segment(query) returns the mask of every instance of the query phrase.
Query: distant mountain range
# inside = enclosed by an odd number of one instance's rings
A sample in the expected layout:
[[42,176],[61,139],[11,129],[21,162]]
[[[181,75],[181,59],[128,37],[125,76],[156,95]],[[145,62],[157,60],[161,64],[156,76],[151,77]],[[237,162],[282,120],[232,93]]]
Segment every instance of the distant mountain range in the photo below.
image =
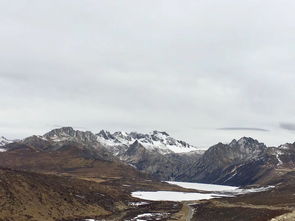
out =
[[163,180],[173,180],[236,185],[244,185],[258,183],[266,183],[270,180],[283,174],[295,166],[295,144],[287,144],[276,147],[268,147],[264,144],[254,139],[245,137],[227,144],[218,143],[205,151],[170,136],[167,132],[154,131],[148,134],[133,132],[129,133],[123,132],[117,132],[113,133],[103,130],[96,134],[88,131],[87,132],[76,130],[70,127],[62,127],[64,128],[55,129],[41,136],[33,136],[17,141],[12,141],[2,137],[0,141],[0,151],[10,151],[16,148],[20,148],[24,145],[37,150],[47,152],[58,151],[66,146],[74,145],[82,150],[84,157],[113,161],[119,161],[130,165],[140,171],[150,174]]

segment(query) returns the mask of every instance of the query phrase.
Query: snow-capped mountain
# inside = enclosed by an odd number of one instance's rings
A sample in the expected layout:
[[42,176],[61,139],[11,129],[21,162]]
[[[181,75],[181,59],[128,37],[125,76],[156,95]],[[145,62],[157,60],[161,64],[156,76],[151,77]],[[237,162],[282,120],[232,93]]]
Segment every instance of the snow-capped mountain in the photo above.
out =
[[43,139],[52,141],[57,142],[65,141],[84,142],[96,142],[97,138],[96,137],[92,132],[88,131],[83,131],[75,130],[71,127],[61,127],[63,128],[54,129],[40,137],[44,138]]
[[120,131],[112,133],[103,129],[99,133],[95,134],[89,131],[83,131],[75,130],[70,127],[65,127],[61,128],[55,129],[47,133],[42,136],[36,136],[44,141],[57,142],[64,142],[69,141],[81,143],[93,143],[100,144],[105,147],[111,152],[115,155],[119,155],[127,151],[130,146],[137,141],[140,144],[146,149],[150,151],[157,151],[161,154],[180,153],[188,153],[193,151],[201,154],[201,153],[205,152],[183,141],[175,139],[165,132],[155,131],[147,134],[135,132],[131,132],[129,133]]
[[15,142],[17,140],[12,140],[8,139],[3,136],[1,136],[0,139],[0,152],[2,152],[6,151],[6,149],[2,147],[4,146],[11,143]]
[[140,143],[144,147],[148,150],[156,150],[163,154],[174,153],[186,153],[194,151],[198,151],[201,153],[202,151],[195,147],[183,141],[178,140],[172,137],[166,132],[154,131],[150,133],[146,134],[134,132],[129,133],[118,131],[120,132],[111,133],[107,131],[103,130],[97,134],[97,140],[101,143],[108,146],[117,147],[118,155],[123,146],[127,147],[131,145],[136,141]]
[[10,140],[2,136],[0,138],[0,146],[3,146],[8,144],[14,142],[14,140]]
[[79,147],[86,150],[91,153],[94,157],[102,156],[106,159],[111,159],[115,158],[135,167],[139,170],[146,172],[166,180],[172,178],[186,168],[203,154],[204,150],[199,150],[195,147],[185,142],[173,138],[165,132],[154,131],[148,134],[146,134],[135,132],[128,133],[124,132],[117,132],[113,133],[103,130],[96,134],[89,131],[83,131],[75,130],[71,127],[65,127],[61,128],[55,129],[41,136],[37,136],[35,135],[22,140],[21,143],[48,151],[54,151],[58,150],[66,145],[73,143],[80,144]]

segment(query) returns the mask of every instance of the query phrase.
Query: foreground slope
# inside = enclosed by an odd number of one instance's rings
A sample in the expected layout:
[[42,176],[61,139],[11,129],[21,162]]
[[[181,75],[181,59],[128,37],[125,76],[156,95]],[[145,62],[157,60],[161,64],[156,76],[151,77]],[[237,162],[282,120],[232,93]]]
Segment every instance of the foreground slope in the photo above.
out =
[[[0,204],[0,221],[74,221],[91,219],[104,220],[129,220],[143,213],[165,213],[169,214],[167,218],[180,210],[182,204],[171,202],[139,202],[130,196],[129,190],[122,185],[103,181],[91,180],[89,181],[82,178],[52,175],[7,169],[0,169],[0,195],[1,199]],[[157,183],[151,183],[151,188],[157,188]],[[165,184],[166,188],[178,188]],[[133,179],[133,186],[137,182]]]
[[192,206],[195,212],[192,219],[193,220],[203,221],[216,220],[217,216],[219,221],[226,221],[230,220],[245,221],[291,221],[295,220],[295,172],[288,172],[288,173],[269,182],[269,184],[274,185],[274,188],[266,192],[252,193],[235,197],[217,199],[201,202]]
[[91,182],[83,181],[76,179],[70,179],[63,177],[33,173],[4,169],[0,169],[0,194],[1,198],[0,205],[0,220],[42,220],[47,221],[76,218],[80,217],[99,216],[107,215],[117,210],[116,203],[124,203],[119,201],[129,198],[128,196],[120,195],[115,190],[99,184]]

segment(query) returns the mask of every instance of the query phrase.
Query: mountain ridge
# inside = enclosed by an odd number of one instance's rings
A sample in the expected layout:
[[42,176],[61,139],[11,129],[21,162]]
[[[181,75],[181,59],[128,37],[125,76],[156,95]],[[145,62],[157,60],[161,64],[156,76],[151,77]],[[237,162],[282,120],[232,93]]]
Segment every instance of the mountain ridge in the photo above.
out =
[[[20,148],[25,145],[35,150],[48,151],[56,151],[71,145],[75,146],[81,150],[85,156],[102,160],[121,161],[134,167],[140,171],[145,172],[157,177],[162,180],[172,180],[211,183],[233,185],[240,185],[251,184],[261,182],[266,182],[268,176],[278,176],[279,170],[285,169],[294,168],[295,164],[295,145],[291,143],[284,144],[277,147],[269,147],[255,139],[248,137],[243,137],[238,140],[234,139],[228,144],[219,143],[209,148],[205,151],[201,151],[195,150],[193,146],[185,142],[172,138],[168,133],[159,131],[154,131],[148,134],[133,132],[128,133],[119,131],[113,133],[103,130],[96,134],[89,131],[83,131],[75,130],[71,127],[64,127],[51,130],[42,136],[31,136],[15,143],[8,143],[0,148],[4,151]],[[170,146],[175,146],[185,149],[185,152],[172,151]]]

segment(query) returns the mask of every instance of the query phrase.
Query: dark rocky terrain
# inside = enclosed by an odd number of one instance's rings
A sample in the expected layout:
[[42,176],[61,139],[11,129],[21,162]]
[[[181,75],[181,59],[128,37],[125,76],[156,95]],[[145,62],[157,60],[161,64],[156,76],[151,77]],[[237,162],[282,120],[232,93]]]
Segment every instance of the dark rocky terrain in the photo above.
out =
[[295,148],[294,144],[286,144],[279,147],[267,147],[262,143],[260,143],[256,140],[244,137],[238,141],[234,140],[229,144],[224,144],[220,143],[208,149],[200,159],[196,161],[182,174],[177,177],[178,180],[185,180],[183,181],[210,183],[223,184],[237,186],[256,184],[263,184],[276,177],[281,175],[286,172],[293,169],[295,164]]

